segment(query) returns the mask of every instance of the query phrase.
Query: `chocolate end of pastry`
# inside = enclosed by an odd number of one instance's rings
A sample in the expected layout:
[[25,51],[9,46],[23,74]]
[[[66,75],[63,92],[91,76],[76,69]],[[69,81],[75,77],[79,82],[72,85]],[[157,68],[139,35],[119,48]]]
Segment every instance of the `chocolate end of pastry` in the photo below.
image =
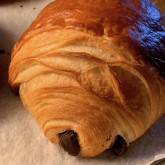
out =
[[118,135],[115,142],[112,147],[113,152],[117,155],[120,156],[125,154],[126,150],[126,141],[119,135]]
[[77,133],[76,133],[72,130],[68,130],[66,131],[58,134],[59,138],[60,144],[63,148],[63,149],[69,153],[69,154],[73,156],[77,156],[78,155],[80,151],[80,147],[77,137]]

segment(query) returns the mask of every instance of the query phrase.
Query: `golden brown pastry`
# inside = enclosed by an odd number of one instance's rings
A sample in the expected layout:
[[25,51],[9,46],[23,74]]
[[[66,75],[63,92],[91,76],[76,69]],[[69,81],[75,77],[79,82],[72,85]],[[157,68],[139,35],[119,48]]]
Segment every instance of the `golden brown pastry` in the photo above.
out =
[[[39,15],[15,45],[12,54],[11,63],[9,69],[9,84],[13,91],[19,93],[24,106],[34,117],[36,121],[47,137],[54,143],[61,143],[62,147],[72,155],[78,155],[84,157],[92,157],[98,155],[106,149],[112,147],[116,153],[120,155],[130,143],[145,133],[148,128],[165,112],[165,80],[163,76],[165,73],[165,28],[162,23],[164,18],[157,7],[149,0],[57,0],[48,5]],[[76,146],[78,148],[69,150],[72,146]]]

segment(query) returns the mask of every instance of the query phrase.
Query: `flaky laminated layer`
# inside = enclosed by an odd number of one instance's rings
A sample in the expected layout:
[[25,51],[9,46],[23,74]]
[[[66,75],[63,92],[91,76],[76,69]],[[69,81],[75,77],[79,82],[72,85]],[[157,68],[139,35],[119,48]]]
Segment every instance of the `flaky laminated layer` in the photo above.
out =
[[[161,44],[164,33],[161,23],[161,15],[156,7],[148,0],[139,1],[135,0],[127,0],[123,1],[117,0],[91,0],[87,1],[83,0],[56,0],[45,8],[27,30],[16,44],[12,53],[12,60],[9,69],[9,83],[13,91],[17,92],[19,90],[20,96],[25,107],[34,117],[46,136],[54,143],[58,142],[58,134],[69,129],[74,130],[78,135],[81,150],[80,156],[90,157],[98,155],[113,144],[117,135],[121,136],[126,140],[127,145],[142,135],[165,111],[165,80],[141,57],[150,54],[148,46],[155,45],[162,53],[163,45]],[[148,33],[145,32],[148,27]]]

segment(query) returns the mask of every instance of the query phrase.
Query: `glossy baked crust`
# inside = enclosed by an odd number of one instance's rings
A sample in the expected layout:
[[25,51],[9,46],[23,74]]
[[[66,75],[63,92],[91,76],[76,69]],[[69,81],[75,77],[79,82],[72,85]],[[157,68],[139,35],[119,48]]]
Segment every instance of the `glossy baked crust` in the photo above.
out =
[[145,131],[165,112],[165,79],[160,74],[165,75],[165,69],[164,65],[165,57],[165,28],[163,25],[163,17],[156,6],[149,0],[66,0],[57,0],[48,5],[25,32],[13,48],[11,63],[9,69],[9,83],[12,90],[19,93],[24,106],[34,117],[46,136],[54,143],[59,143],[58,134],[72,128],[77,133],[80,146],[80,151],[79,155],[85,157],[92,157],[99,154],[113,145],[115,138],[119,135],[123,137],[127,143],[127,145],[145,133]]

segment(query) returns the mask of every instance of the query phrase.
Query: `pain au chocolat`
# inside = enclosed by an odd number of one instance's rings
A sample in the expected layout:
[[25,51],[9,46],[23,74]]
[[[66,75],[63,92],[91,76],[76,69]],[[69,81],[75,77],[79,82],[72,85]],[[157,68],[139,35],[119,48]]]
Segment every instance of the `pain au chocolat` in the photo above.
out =
[[93,157],[101,153],[106,149],[111,148],[119,155],[123,153],[128,145],[146,132],[146,131],[165,111],[165,34],[164,17],[156,6],[149,0],[56,0],[43,9],[39,15],[25,32],[15,45],[12,52],[11,62],[9,68],[9,85],[14,92],[19,92],[23,105],[33,116],[45,135],[52,143],[60,143],[62,147],[72,155],[78,155],[84,157]]

